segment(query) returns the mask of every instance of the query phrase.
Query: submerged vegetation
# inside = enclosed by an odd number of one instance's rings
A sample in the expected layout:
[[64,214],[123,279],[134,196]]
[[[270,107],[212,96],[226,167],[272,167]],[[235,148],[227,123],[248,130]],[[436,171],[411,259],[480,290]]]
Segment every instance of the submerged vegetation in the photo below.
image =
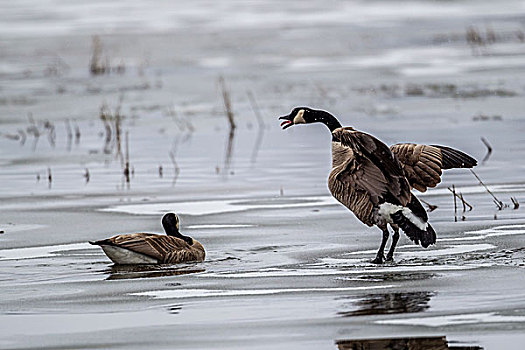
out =
[[89,71],[93,76],[113,73],[124,74],[126,70],[125,64],[122,60],[117,64],[112,66],[110,62],[110,58],[106,55],[104,51],[104,47],[102,41],[98,35],[94,35],[92,38],[92,51],[91,58],[89,64]]

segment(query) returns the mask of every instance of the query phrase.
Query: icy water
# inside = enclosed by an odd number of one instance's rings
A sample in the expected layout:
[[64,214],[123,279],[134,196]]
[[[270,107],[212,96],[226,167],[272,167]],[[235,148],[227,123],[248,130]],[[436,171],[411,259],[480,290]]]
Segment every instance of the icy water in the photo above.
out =
[[[184,2],[171,3],[138,1],[99,2],[22,1],[0,3],[0,323],[0,349],[269,349],[352,349],[361,347],[447,349],[522,349],[525,342],[525,178],[525,85],[525,7],[521,1],[508,1],[503,5],[488,1],[322,1]],[[346,125],[371,133],[387,143],[414,142],[451,145],[476,157],[481,164],[474,170],[507,207],[498,211],[490,196],[468,170],[447,171],[442,184],[419,197],[438,208],[428,215],[438,234],[437,244],[425,250],[401,236],[395,263],[378,266],[371,264],[380,240],[379,230],[364,226],[330,196],[325,183],[330,169],[330,137],[323,125],[300,126],[281,131],[277,119],[298,104],[330,110]],[[181,214],[183,232],[201,241],[208,251],[205,263],[164,266],[118,267],[88,241],[128,232],[161,232],[160,217],[169,210]],[[99,36],[100,64],[111,69],[108,74],[90,75],[94,34]],[[231,133],[225,116],[220,78],[224,78],[237,126]],[[455,223],[453,198],[447,187],[454,185],[474,209],[464,212],[460,202]],[[484,137],[493,148],[490,158],[482,162],[487,150],[480,138]],[[130,165],[129,183],[123,173],[127,153]],[[513,210],[512,196],[523,205]],[[100,118],[102,108],[107,122]]]

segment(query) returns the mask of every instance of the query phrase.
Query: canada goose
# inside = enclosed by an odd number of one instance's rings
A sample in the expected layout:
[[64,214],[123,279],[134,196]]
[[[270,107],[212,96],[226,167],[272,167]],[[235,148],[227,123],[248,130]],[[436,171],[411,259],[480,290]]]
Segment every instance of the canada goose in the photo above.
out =
[[163,235],[148,233],[135,233],[118,235],[107,239],[91,242],[90,244],[101,246],[107,256],[116,264],[169,264],[194,261],[199,262],[203,261],[205,257],[205,250],[201,243],[188,236],[182,235],[179,231],[179,219],[177,215],[173,213],[166,213],[162,219],[162,225],[167,235]]
[[471,167],[477,164],[473,158],[459,151],[447,147],[410,144],[398,144],[390,148],[373,136],[356,130],[351,127],[342,127],[338,120],[328,112],[304,107],[296,107],[288,115],[278,118],[284,120],[280,125],[284,129],[297,124],[322,123],[328,127],[332,134],[332,168],[328,180],[328,187],[332,195],[341,203],[354,213],[357,218],[368,226],[377,225],[383,232],[381,244],[376,257],[372,262],[380,264],[385,260],[384,249],[389,236],[388,223],[393,227],[394,233],[391,246],[386,258],[387,261],[393,260],[393,255],[399,236],[400,227],[411,240],[425,248],[436,242],[436,233],[428,221],[427,213],[415,195],[411,194],[412,187],[421,191],[437,185],[440,181],[441,170],[456,167]]

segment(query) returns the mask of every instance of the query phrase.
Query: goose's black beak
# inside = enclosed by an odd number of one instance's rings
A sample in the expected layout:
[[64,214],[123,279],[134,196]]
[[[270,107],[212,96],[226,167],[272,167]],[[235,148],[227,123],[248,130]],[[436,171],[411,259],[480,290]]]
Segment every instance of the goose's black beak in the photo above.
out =
[[287,116],[283,116],[279,117],[279,120],[285,120],[279,125],[281,126],[283,130],[293,125],[294,125],[293,121],[292,121],[290,116],[288,114]]

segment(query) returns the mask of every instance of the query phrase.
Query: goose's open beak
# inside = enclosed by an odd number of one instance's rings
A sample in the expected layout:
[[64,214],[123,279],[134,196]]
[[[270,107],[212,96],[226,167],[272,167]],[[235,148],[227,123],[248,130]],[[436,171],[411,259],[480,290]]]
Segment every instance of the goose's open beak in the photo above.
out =
[[294,125],[292,120],[290,120],[290,116],[283,116],[279,117],[279,120],[285,120],[279,125],[281,126],[283,130],[293,125]]

